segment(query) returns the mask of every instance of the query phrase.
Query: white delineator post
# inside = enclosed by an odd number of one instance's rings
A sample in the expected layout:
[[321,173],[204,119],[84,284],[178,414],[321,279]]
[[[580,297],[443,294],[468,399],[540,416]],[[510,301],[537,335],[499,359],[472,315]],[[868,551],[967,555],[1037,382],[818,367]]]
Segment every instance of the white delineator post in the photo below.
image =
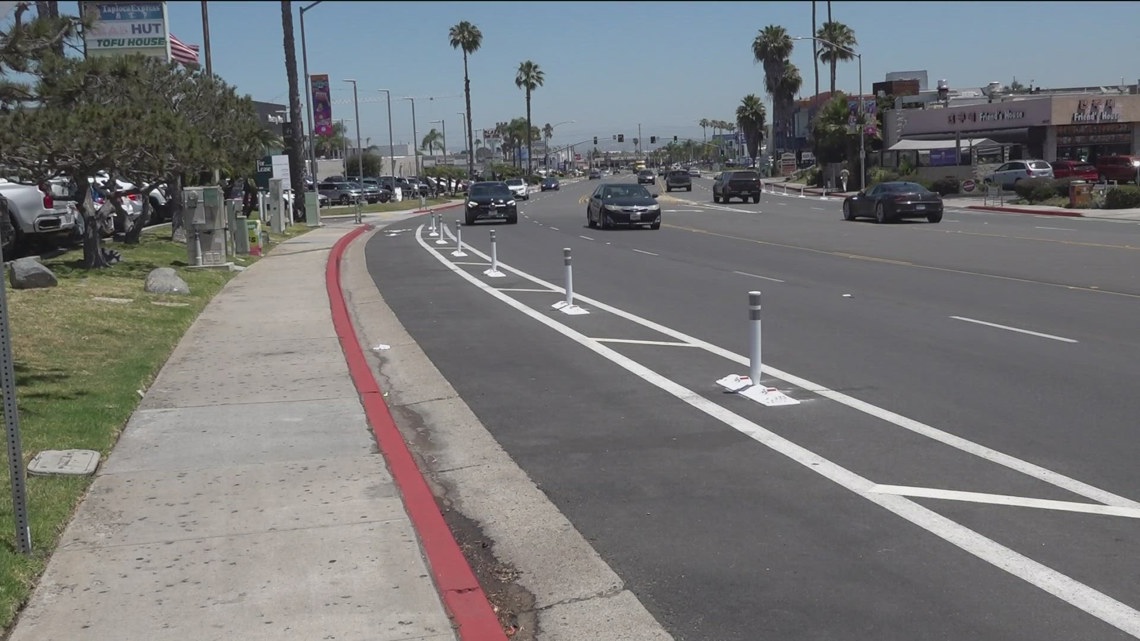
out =
[[761,346],[761,291],[750,291],[748,295],[749,299],[749,322],[750,328],[749,357],[749,377],[753,385],[759,385],[762,373]]
[[497,250],[497,240],[495,230],[490,230],[491,254],[491,267],[483,272],[487,277],[498,278],[505,277],[505,274],[499,271],[498,267]]
[[436,217],[435,213],[429,211],[429,219],[430,221],[428,237],[437,237],[440,235],[437,228]]
[[573,306],[573,288],[572,265],[571,248],[563,248],[565,275],[565,287],[566,295],[565,302],[566,306]]
[[442,213],[437,213],[438,219],[439,238],[435,242],[436,245],[444,245],[449,244],[445,234],[445,225],[442,219]]
[[460,220],[456,220],[455,223],[457,246],[456,250],[452,252],[452,256],[457,257],[463,257],[467,256],[467,253],[463,251],[462,228]]

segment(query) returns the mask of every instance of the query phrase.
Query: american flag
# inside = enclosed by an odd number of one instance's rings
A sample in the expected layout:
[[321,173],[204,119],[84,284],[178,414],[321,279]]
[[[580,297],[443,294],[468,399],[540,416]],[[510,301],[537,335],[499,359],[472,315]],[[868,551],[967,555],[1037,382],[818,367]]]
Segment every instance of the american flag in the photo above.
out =
[[188,45],[184,43],[171,34],[169,37],[170,41],[171,58],[175,62],[183,64],[189,67],[195,67],[199,66],[199,45]]

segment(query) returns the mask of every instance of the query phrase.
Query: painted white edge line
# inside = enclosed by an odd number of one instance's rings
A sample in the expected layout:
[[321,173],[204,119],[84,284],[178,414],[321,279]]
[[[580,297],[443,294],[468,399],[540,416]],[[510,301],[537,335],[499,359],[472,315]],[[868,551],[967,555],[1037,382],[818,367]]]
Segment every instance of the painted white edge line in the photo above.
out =
[[[904,497],[874,492],[875,483],[770,431],[571,328],[499,292],[466,271],[452,265],[450,261],[426,242],[420,233],[416,235],[417,242],[443,265],[478,288],[518,311],[625,369],[639,378],[799,464],[971,554],[1013,575],[1115,627],[1140,638],[1140,612],[1092,588],[994,541]],[[502,265],[509,271],[523,276],[518,270]]]
[[[763,369],[767,375],[925,437],[1055,486],[1104,504],[1122,507],[1140,508],[1140,503],[1001,452],[904,416],[778,369],[766,363]],[[713,344],[601,302],[576,292],[574,297],[602,310],[643,326],[680,341],[692,344],[732,362],[745,366],[749,366],[749,359]],[[565,294],[566,289],[501,263],[500,267],[532,282]],[[474,248],[468,249],[490,260],[487,255]]]
[[876,485],[871,491],[878,493],[989,504],[1072,512],[1133,518],[1140,518],[1140,509],[1023,497],[941,489],[890,485]]
[[581,235],[578,237],[589,241],[593,241],[596,239],[587,236]]
[[1078,343],[1078,341],[1073,339],[1058,336],[999,324],[960,316],[950,316],[951,319],[967,322],[990,327],[1019,333],[1072,344]]
[[659,254],[647,251],[634,248],[632,251],[643,254],[653,256],[659,256]]
[[739,275],[765,280],[778,283],[783,283],[787,281],[774,278],[753,274],[740,271],[735,271],[732,273]]
[[540,288],[495,288],[499,291],[506,292],[516,292],[539,293],[559,293],[553,290]]
[[1066,228],[1053,227],[1045,226],[1035,226],[1035,229],[1046,230],[1067,231],[1072,232],[1077,230]]
[[616,343],[641,345],[662,346],[689,347],[696,347],[689,343],[666,341],[643,340],[633,339],[603,338],[590,338],[593,340],[602,343]]

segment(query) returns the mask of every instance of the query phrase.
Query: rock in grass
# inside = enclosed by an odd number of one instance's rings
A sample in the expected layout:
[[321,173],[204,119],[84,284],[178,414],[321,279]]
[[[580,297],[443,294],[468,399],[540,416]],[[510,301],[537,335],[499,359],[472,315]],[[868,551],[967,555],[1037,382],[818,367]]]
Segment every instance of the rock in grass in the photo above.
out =
[[187,295],[191,293],[188,285],[177,273],[173,268],[165,267],[161,267],[153,270],[147,276],[144,289],[147,293],[168,294],[176,294]]
[[15,289],[29,289],[55,287],[58,283],[57,277],[47,267],[40,263],[38,257],[26,257],[12,261],[9,276],[11,286]]

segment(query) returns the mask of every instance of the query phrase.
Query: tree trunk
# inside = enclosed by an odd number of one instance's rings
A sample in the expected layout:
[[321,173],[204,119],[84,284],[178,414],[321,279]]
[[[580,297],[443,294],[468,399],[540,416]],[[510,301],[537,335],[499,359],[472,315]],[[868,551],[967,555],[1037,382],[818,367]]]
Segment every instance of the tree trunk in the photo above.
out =
[[468,149],[472,152],[468,159],[468,178],[471,179],[474,174],[474,157],[473,134],[470,84],[468,72],[468,62],[466,49],[464,52],[464,84],[465,90],[466,112],[468,143]]
[[[100,214],[96,208],[92,196],[91,189],[86,189],[80,205],[80,212],[84,219],[83,242],[83,263],[85,268],[90,269],[105,268],[111,266],[102,250],[102,243]],[[79,177],[77,182],[82,185],[86,177]]]
[[531,92],[528,86],[526,93],[526,103],[527,125],[526,138],[528,154],[526,168],[528,178],[532,172],[532,136],[531,107]]
[[142,212],[138,218],[129,227],[124,235],[123,240],[124,244],[137,245],[141,242],[141,233],[144,227],[149,224],[152,217],[153,207],[149,196],[156,186],[152,186],[139,192],[142,200]]
[[[818,53],[818,41],[813,39],[812,41],[814,73],[814,79],[815,95],[818,96],[820,91],[819,64]],[[813,38],[817,35],[818,26],[817,23],[817,2],[814,0],[812,2],[812,34]]]
[[[299,125],[302,120],[292,11],[290,0],[282,0],[281,4],[286,68],[288,80],[290,122],[291,126],[285,141],[289,159],[290,180],[293,193],[293,220],[302,220],[306,219],[305,202],[306,190],[304,180],[302,144]],[[363,153],[358,148],[357,153]],[[310,169],[315,172],[315,167]]]
[[[830,62],[830,91],[834,94],[836,90],[836,77],[838,60],[834,59]],[[832,52],[834,56],[835,52]]]
[[180,172],[172,177],[169,183],[168,201],[170,205],[169,209],[171,217],[172,229],[172,235],[171,237],[173,242],[182,243],[186,243],[186,232],[183,226],[182,213],[182,206],[183,178]]

